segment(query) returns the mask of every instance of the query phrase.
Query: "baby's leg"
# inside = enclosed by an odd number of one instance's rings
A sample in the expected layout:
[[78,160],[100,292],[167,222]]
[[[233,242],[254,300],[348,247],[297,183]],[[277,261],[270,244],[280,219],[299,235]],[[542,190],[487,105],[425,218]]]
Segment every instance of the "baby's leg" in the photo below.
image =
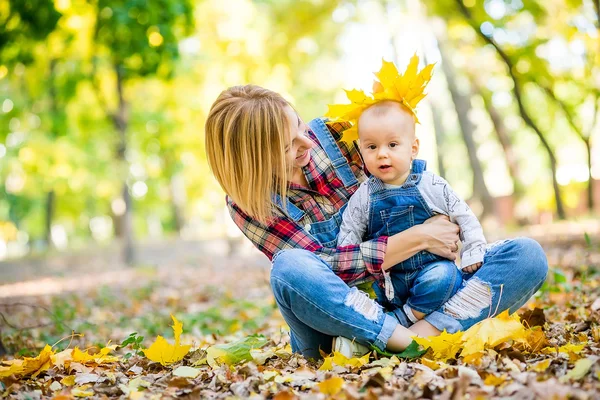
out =
[[453,262],[449,261],[436,261],[426,265],[418,271],[414,279],[410,288],[410,294],[404,306],[404,310],[408,317],[414,322],[421,319],[428,314],[436,310],[458,291],[462,283],[462,275]]

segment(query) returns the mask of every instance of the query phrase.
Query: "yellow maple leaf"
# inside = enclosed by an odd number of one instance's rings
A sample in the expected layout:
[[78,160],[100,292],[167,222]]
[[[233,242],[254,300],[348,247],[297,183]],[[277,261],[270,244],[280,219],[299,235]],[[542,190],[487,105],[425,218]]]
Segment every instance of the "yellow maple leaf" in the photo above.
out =
[[432,370],[436,370],[440,368],[441,367],[440,363],[439,363],[436,361],[428,359],[429,358],[422,357],[420,360],[422,365],[424,365],[432,369]]
[[425,338],[413,337],[413,338],[417,343],[425,348],[432,348],[434,360],[440,360],[444,361],[455,358],[458,351],[462,348],[463,340],[463,332],[457,332],[453,334],[449,334],[445,329],[439,336],[433,336]]
[[19,373],[24,376],[31,374],[32,377],[35,377],[42,372],[48,370],[52,364],[51,357],[54,353],[51,346],[47,344],[37,357],[31,358],[25,357],[22,362],[22,371]]
[[21,374],[23,370],[23,360],[15,359],[17,360],[13,360],[2,362],[5,364],[7,364],[7,366],[0,366],[0,378],[3,378],[8,377],[14,374],[17,375]]
[[51,358],[52,364],[57,367],[64,367],[66,363],[67,365],[72,361],[72,357],[73,349],[66,349],[62,351],[52,355]]
[[92,385],[86,384],[88,385],[84,385],[71,389],[71,394],[76,397],[89,397],[94,395],[94,394],[93,390],[89,390],[91,386]]
[[324,361],[319,370],[333,370],[333,364],[343,367],[353,367],[357,368],[365,365],[369,363],[370,352],[362,357],[358,358],[347,358],[342,354],[338,352],[334,352],[333,356],[325,357]]
[[393,87],[395,79],[399,76],[398,71],[394,63],[385,61],[386,60],[382,59],[382,66],[379,71],[374,73],[378,80],[379,86],[373,90],[374,93],[383,92],[385,87]]
[[506,382],[507,378],[507,376],[505,375],[497,376],[493,374],[490,374],[485,378],[484,383],[486,385],[497,386],[501,385]]
[[190,345],[180,345],[180,336],[183,330],[182,325],[172,314],[171,316],[174,323],[172,326],[174,333],[175,344],[171,345],[166,339],[159,335],[149,348],[143,350],[146,357],[152,361],[159,362],[164,366],[182,360],[192,346]]
[[337,377],[333,377],[317,384],[321,393],[331,396],[333,396],[340,392],[343,386],[344,382],[343,378]]
[[89,354],[87,351],[83,352],[77,347],[73,350],[72,355],[72,361],[77,362],[83,364],[87,364],[91,363],[100,364],[116,362],[120,359],[114,356],[107,355],[117,347],[113,345],[102,348],[98,353],[94,354]]
[[585,344],[574,344],[570,343],[565,345],[564,345],[557,348],[553,347],[545,347],[540,351],[544,354],[551,354],[562,353],[567,354],[571,353],[578,354],[585,348]]
[[466,356],[483,351],[487,346],[492,348],[499,344],[509,340],[525,340],[526,336],[526,331],[519,318],[516,314],[510,315],[507,309],[495,318],[489,318],[479,322],[464,332],[462,339],[465,343],[461,355]]
[[529,368],[529,371],[539,372],[543,372],[547,370],[550,365],[552,361],[551,359],[547,359],[542,361],[541,361],[533,365]]
[[74,375],[70,375],[63,378],[62,378],[60,382],[64,385],[69,387],[75,385],[75,380],[76,376]]

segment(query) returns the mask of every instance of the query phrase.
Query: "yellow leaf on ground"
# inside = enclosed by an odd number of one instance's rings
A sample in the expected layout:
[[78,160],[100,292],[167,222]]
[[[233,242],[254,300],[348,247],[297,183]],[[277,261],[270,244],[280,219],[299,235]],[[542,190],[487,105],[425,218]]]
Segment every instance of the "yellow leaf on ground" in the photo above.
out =
[[14,374],[21,374],[23,370],[23,360],[12,360],[4,362],[4,364],[10,364],[7,366],[0,366],[0,378],[8,377]]
[[525,340],[526,336],[526,331],[519,318],[516,314],[510,315],[507,309],[496,317],[486,319],[476,324],[464,332],[462,339],[464,340],[464,347],[461,355],[466,356],[483,351],[487,347],[494,347],[499,344],[509,340]]
[[551,359],[547,359],[542,361],[541,361],[533,365],[529,368],[530,371],[541,372],[543,372],[547,370],[550,365],[552,361]]
[[159,335],[155,341],[148,349],[143,350],[146,357],[152,361],[159,362],[164,366],[182,360],[192,346],[190,345],[180,345],[180,336],[182,332],[182,325],[175,317],[171,315],[174,323],[172,327],[174,332],[175,344],[171,345],[166,339]]
[[432,369],[432,370],[436,370],[440,368],[440,364],[436,361],[428,359],[424,357],[423,356],[420,360],[422,364]]
[[94,394],[93,390],[88,390],[90,387],[90,385],[81,385],[83,386],[77,387],[72,389],[71,394],[76,397],[89,397],[94,395]]
[[572,344],[570,343],[557,348],[553,347],[545,347],[540,351],[544,354],[554,354],[559,353],[568,354],[572,353],[575,354],[579,354],[585,348],[585,344]]
[[333,370],[333,364],[343,367],[354,367],[356,368],[361,367],[369,363],[370,352],[362,357],[358,358],[347,358],[342,354],[338,352],[334,352],[332,356],[324,358],[324,361],[319,370]]
[[60,382],[64,385],[67,386],[72,386],[75,384],[75,380],[76,376],[75,375],[72,375],[62,378]]
[[445,329],[439,336],[433,336],[425,338],[413,337],[413,338],[417,343],[425,348],[431,348],[433,352],[433,356],[435,360],[440,360],[444,361],[455,358],[463,343],[463,332],[457,332],[453,334],[448,334]]
[[54,353],[50,345],[46,345],[37,357],[33,358],[25,357],[23,360],[23,369],[21,373],[23,375],[27,375],[31,374],[32,377],[35,377],[42,372],[48,370],[52,364],[51,357]]
[[72,357],[73,349],[66,349],[62,351],[51,356],[51,360],[53,365],[61,368],[72,361]]
[[281,374],[278,371],[274,370],[267,370],[269,371],[264,371],[262,372],[264,381],[267,381]]
[[475,352],[477,353],[470,354],[464,357],[463,356],[463,361],[468,364],[479,366],[482,364],[482,359],[485,353],[483,352]]
[[332,396],[340,392],[343,386],[344,382],[343,378],[337,377],[333,377],[317,384],[321,393]]
[[497,376],[493,374],[490,374],[485,378],[484,383],[485,385],[498,386],[506,382],[506,377],[505,375],[499,376]]
[[107,355],[117,346],[109,346],[101,349],[98,353],[94,354],[89,354],[87,351],[83,352],[77,347],[73,350],[72,355],[72,361],[82,363],[80,364],[93,363],[100,364],[116,362],[120,359],[117,357]]
[[579,380],[583,378],[589,371],[591,367],[594,363],[598,361],[598,357],[583,358],[577,361],[573,369],[569,371],[566,375],[560,378],[560,382],[566,382],[570,380]]

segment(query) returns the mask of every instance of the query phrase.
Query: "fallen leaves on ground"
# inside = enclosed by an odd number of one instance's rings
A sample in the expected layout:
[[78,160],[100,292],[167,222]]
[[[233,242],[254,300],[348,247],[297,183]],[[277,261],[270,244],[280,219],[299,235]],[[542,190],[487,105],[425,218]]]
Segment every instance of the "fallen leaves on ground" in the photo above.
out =
[[[16,355],[0,362],[0,396],[21,399],[45,398],[63,399],[90,398],[263,398],[286,399],[305,398],[369,399],[385,396],[412,398],[594,398],[600,390],[600,307],[596,307],[600,292],[600,273],[592,266],[566,271],[563,278],[552,280],[529,305],[517,314],[502,313],[463,332],[416,339],[414,346],[402,357],[372,353],[360,358],[347,358],[338,353],[327,354],[323,361],[311,361],[291,352],[287,328],[275,306],[262,268],[248,266],[245,260],[233,261],[226,273],[209,265],[201,268],[172,265],[156,270],[140,269],[135,272],[136,279],[121,286],[103,287],[90,291],[36,298],[34,303],[51,311],[52,315],[41,309],[11,309],[11,323],[30,327],[34,322],[48,325],[19,333],[3,331],[4,342]],[[248,278],[231,280],[232,274]],[[71,336],[71,329],[85,336]]]

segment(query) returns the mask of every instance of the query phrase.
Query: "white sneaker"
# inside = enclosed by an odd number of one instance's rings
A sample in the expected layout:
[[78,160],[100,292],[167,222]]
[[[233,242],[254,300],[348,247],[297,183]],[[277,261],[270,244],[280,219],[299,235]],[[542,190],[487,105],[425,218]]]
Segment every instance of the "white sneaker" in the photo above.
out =
[[333,339],[332,350],[340,353],[347,358],[354,358],[361,357],[370,352],[371,350],[367,347],[355,341],[348,338],[339,336]]

